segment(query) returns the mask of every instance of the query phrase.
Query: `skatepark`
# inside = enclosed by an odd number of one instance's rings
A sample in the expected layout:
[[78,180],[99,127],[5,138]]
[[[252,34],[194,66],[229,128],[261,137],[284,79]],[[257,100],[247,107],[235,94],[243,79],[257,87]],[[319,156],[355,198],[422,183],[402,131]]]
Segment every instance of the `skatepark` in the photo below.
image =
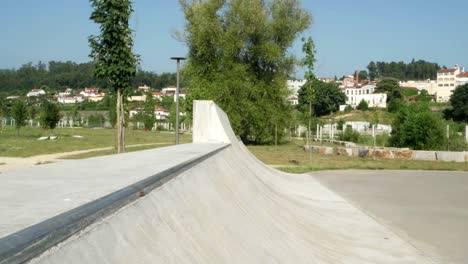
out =
[[[288,174],[273,169],[259,162],[235,136],[225,113],[211,101],[196,101],[194,105],[193,130],[193,143],[123,154],[62,162],[35,167],[8,171],[1,175],[0,212],[0,263],[453,263],[466,263],[468,257],[463,249],[468,220],[467,173],[424,172],[332,171],[307,174]],[[448,178],[447,182],[439,180],[441,175]],[[403,184],[407,175],[410,184]],[[395,180],[387,180],[395,175]]]

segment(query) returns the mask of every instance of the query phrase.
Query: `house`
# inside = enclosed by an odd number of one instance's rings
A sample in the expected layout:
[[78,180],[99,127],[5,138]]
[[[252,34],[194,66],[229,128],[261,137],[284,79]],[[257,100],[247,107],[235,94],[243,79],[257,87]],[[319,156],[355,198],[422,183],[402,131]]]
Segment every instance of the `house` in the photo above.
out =
[[70,96],[70,94],[74,91],[70,88],[67,88],[64,92],[60,92],[58,93],[58,97],[65,97]]
[[458,86],[463,85],[468,83],[468,72],[464,72],[459,74],[456,76],[456,83],[457,81],[456,86]]
[[64,104],[73,104],[77,102],[77,99],[74,97],[67,96],[63,96],[58,98],[58,102]]
[[306,84],[306,80],[287,80],[287,87],[289,91],[290,91],[292,95],[296,95],[297,97],[298,92],[301,88],[303,86]]
[[163,93],[159,92],[156,91],[152,93],[152,95],[154,99],[158,99],[161,100],[162,98],[162,94]]
[[144,86],[139,86],[138,89],[139,90],[146,93],[147,92],[152,88],[146,85],[142,85]]
[[292,105],[298,105],[299,101],[298,103],[298,96],[296,95],[290,95],[287,99],[288,102]]
[[399,84],[401,88],[414,88],[418,90],[419,92],[423,90],[427,91],[429,95],[434,95],[437,91],[437,81],[431,80],[429,79],[425,81],[417,81],[411,80],[403,82],[404,81],[400,81]]
[[35,97],[43,95],[47,94],[46,93],[43,89],[34,89],[36,88],[32,89],[31,91],[27,93],[27,97]]
[[[442,69],[437,72],[437,90],[435,94],[436,100],[438,102],[448,102],[451,95],[459,83],[457,79],[460,79],[461,79],[460,83],[462,83],[464,78],[463,77],[465,72],[465,68],[455,65],[454,68]],[[461,76],[460,78],[457,76]]]
[[346,97],[347,97],[346,101],[346,105],[356,108],[362,100],[366,101],[369,107],[386,108],[386,104],[387,96],[385,93],[374,93],[376,86],[374,85],[366,85],[362,87],[353,87],[342,89],[343,93],[345,93]]
[[165,119],[170,115],[170,111],[163,108],[164,107],[159,106],[155,106],[154,109],[154,113],[157,121],[158,120],[163,120]]
[[163,88],[161,91],[162,95],[165,96],[173,96],[175,93],[177,89],[175,86],[171,86],[169,87]]
[[146,101],[146,95],[137,95],[133,96],[129,96],[128,98],[128,101],[137,101],[142,102]]
[[[180,92],[179,95],[180,98],[184,98],[185,99],[187,94],[185,93]],[[173,95],[174,99],[174,102],[176,102],[176,94]]]
[[91,88],[85,87],[84,90],[85,93],[90,94],[98,94],[99,92],[99,88]]

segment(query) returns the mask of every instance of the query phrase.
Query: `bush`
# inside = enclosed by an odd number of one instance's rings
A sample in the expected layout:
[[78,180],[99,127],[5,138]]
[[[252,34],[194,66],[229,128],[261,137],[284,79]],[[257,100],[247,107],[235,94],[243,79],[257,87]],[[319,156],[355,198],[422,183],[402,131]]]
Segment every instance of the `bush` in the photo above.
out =
[[370,110],[369,109],[369,107],[367,101],[363,100],[361,100],[357,107],[357,110],[366,111]]
[[340,140],[343,141],[347,141],[357,143],[359,140],[360,136],[359,132],[353,130],[351,126],[346,126],[345,130],[339,137]]
[[348,113],[354,110],[350,105],[347,105],[344,110],[345,113]]
[[431,112],[426,104],[411,104],[413,105],[403,107],[398,111],[395,119],[392,125],[392,130],[390,140],[390,145],[394,147],[407,147],[418,150],[438,150],[444,145],[444,123],[439,114]]
[[393,113],[394,113],[398,112],[401,108],[405,106],[405,104],[402,100],[398,99],[394,99],[388,102],[387,108],[388,112]]

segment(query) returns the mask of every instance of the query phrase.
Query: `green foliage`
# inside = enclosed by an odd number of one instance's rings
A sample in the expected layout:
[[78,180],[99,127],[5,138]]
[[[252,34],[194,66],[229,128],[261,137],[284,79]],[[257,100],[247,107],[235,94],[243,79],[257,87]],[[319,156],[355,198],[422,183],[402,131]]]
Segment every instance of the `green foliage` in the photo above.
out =
[[312,109],[316,116],[321,116],[326,115],[339,110],[339,106],[345,103],[346,99],[346,95],[333,83],[325,83],[316,79],[311,82],[306,83],[298,92],[299,105],[299,109],[304,112],[307,111],[309,102],[308,95],[309,86],[313,92]]
[[386,93],[387,95],[387,102],[389,102],[394,99],[402,99],[403,97],[399,83],[397,79],[391,78],[383,78],[379,83],[378,81],[375,91],[375,93]]
[[101,114],[93,114],[88,117],[88,122],[87,126],[90,127],[104,127],[104,125],[106,121],[105,117]]
[[358,105],[356,109],[359,110],[364,111],[368,111],[369,109],[369,107],[367,101],[366,102],[363,98]]
[[61,117],[60,114],[60,109],[58,105],[54,103],[44,100],[41,107],[40,121],[41,125],[44,129],[54,129],[59,121]]
[[418,91],[415,89],[402,89],[401,91],[403,96],[406,98],[411,97],[417,95],[418,95]]
[[89,42],[91,49],[90,57],[93,58],[96,64],[95,69],[95,73],[97,77],[108,79],[115,90],[124,89],[128,89],[136,72],[136,67],[138,58],[132,51],[133,45],[132,32],[129,26],[129,20],[133,10],[131,0],[91,0],[93,11],[90,18],[96,23],[100,25],[100,35],[90,37]]
[[345,123],[345,121],[341,119],[337,121],[337,129],[341,131],[343,130]]
[[468,122],[468,84],[464,84],[466,85],[459,86],[456,88],[450,98],[450,103],[452,107],[452,109],[450,112],[450,117],[457,121],[464,122]]
[[352,106],[348,105],[347,105],[344,110],[345,113],[349,113],[353,111],[354,110]]
[[444,123],[439,114],[431,112],[427,105],[419,103],[406,106],[406,105],[400,108],[392,125],[392,129],[390,141],[390,145],[394,147],[409,147],[418,150],[436,150],[440,149],[444,141]]
[[311,19],[309,14],[300,7],[297,0],[248,1],[242,0],[223,1],[215,0],[200,1],[190,0],[180,0],[186,21],[184,40],[189,48],[188,61],[183,73],[190,81],[191,95],[190,100],[203,99],[214,100],[228,115],[234,131],[244,142],[263,143],[274,143],[274,129],[278,127],[278,138],[282,137],[290,119],[291,109],[286,100],[288,94],[286,83],[288,76],[292,71],[296,61],[287,53],[297,36],[309,26]]
[[428,94],[427,90],[423,89],[424,90],[421,90],[419,94],[416,96],[416,100],[419,102],[428,102],[432,101],[432,97]]
[[358,74],[359,80],[362,81],[368,80],[369,77],[367,71],[363,70],[364,71],[360,71]]
[[396,78],[402,80],[419,80],[436,79],[437,75],[437,72],[441,67],[436,63],[427,62],[423,60],[416,61],[413,59],[408,65],[402,61],[398,62],[375,62],[371,61],[368,66],[369,74],[371,79],[389,77]]
[[28,110],[25,103],[21,100],[17,100],[13,105],[11,112],[12,117],[15,121],[15,125],[17,132],[17,134],[19,134],[20,128],[23,127],[28,116]]
[[345,130],[339,135],[339,139],[342,141],[354,142],[356,143],[359,141],[360,137],[360,136],[359,132],[353,130],[351,126],[346,126]]
[[389,100],[387,107],[388,112],[393,113],[397,113],[401,108],[405,106],[405,103],[400,99],[394,99],[390,101]]

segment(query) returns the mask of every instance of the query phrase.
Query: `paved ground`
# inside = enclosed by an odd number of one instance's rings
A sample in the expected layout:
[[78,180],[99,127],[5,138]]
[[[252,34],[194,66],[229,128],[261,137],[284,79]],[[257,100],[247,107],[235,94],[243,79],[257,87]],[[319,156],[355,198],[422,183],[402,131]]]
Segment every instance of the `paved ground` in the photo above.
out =
[[[58,153],[40,155],[28,157],[0,157],[0,173],[14,169],[23,168],[28,168],[37,165],[57,162],[62,161],[64,157],[70,156],[87,153],[94,152],[112,150],[116,147],[104,147],[102,148],[98,148]],[[157,143],[139,144],[126,146],[129,147],[149,146],[152,145],[156,146],[159,145],[166,145],[171,143],[165,142]]]
[[468,172],[398,171],[327,171],[323,172],[311,173],[325,185],[391,229],[396,233],[409,241],[416,247],[432,257],[438,263],[468,263]]

